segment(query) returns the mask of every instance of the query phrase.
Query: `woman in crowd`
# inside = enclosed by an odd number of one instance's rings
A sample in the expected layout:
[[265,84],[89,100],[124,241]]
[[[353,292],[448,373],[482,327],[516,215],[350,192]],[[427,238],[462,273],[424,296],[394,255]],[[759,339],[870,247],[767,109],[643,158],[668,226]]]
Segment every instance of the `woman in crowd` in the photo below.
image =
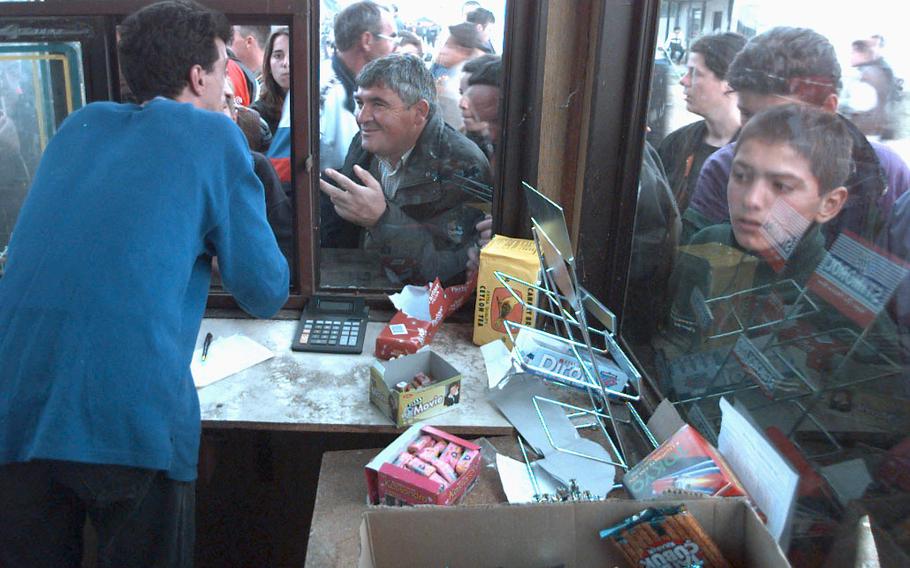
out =
[[274,135],[281,117],[282,107],[290,87],[290,62],[289,33],[287,28],[281,28],[272,33],[268,40],[264,53],[262,70],[263,86],[260,97],[252,106],[266,122]]

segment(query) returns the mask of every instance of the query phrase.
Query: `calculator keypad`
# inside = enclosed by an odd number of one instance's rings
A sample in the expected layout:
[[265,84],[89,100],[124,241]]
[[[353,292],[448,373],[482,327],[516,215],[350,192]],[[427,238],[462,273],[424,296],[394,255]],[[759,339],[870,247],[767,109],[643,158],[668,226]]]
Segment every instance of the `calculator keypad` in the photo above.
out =
[[361,322],[355,319],[345,320],[317,320],[307,319],[302,325],[299,343],[317,346],[338,346],[355,347],[361,330]]

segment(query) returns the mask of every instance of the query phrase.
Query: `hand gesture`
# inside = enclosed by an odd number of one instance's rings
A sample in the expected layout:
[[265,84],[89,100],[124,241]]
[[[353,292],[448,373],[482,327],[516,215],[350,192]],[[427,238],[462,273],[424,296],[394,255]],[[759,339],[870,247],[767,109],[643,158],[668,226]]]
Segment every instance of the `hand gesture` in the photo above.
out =
[[338,215],[348,221],[366,228],[371,228],[377,223],[387,207],[384,193],[379,183],[370,173],[359,166],[355,165],[354,172],[365,185],[361,185],[333,169],[325,169],[325,174],[336,183],[337,187],[320,178],[320,189],[331,200]]
[[492,219],[490,215],[486,215],[483,219],[475,225],[475,229],[479,234],[476,245],[471,247],[467,250],[468,258],[466,265],[466,269],[470,272],[479,270],[479,252],[492,238]]

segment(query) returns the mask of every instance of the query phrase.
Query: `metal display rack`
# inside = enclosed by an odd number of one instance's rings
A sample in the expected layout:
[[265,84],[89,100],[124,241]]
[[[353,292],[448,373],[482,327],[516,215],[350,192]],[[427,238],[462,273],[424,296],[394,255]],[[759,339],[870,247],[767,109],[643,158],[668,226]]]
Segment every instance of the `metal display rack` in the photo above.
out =
[[[719,428],[720,411],[706,416],[703,403],[724,397],[753,392],[762,392],[766,401],[751,406],[750,410],[761,410],[780,405],[790,405],[797,416],[787,433],[787,437],[798,446],[797,432],[807,420],[827,441],[832,449],[810,456],[819,457],[838,452],[843,449],[835,436],[812,411],[823,395],[835,390],[846,389],[900,374],[901,364],[867,340],[874,322],[866,325],[860,333],[846,327],[782,338],[783,325],[819,313],[822,308],[807,294],[808,290],[791,279],[704,300],[704,307],[710,315],[699,319],[699,328],[708,341],[736,340],[702,394],[675,401],[709,438],[716,444]],[[814,340],[832,340],[838,336],[843,339],[842,357],[833,371],[818,377],[811,376],[788,356],[788,352]],[[758,303],[746,300],[761,297],[767,300],[770,294],[788,293],[796,298],[790,306],[779,302],[780,315],[759,321],[753,314],[743,313],[742,305],[753,313]],[[866,363],[878,371],[869,375],[848,377],[846,370],[851,357],[861,352],[865,354]],[[732,329],[725,327],[728,322],[733,322]]]
[[[504,326],[513,346],[512,361],[522,371],[559,387],[575,389],[585,394],[586,404],[573,405],[546,396],[533,396],[532,401],[537,415],[550,443],[556,450],[610,464],[625,470],[630,468],[627,446],[622,425],[636,427],[653,448],[658,445],[634,405],[641,400],[641,376],[619,345],[615,335],[618,329],[615,315],[578,283],[573,252],[562,209],[525,182],[524,187],[531,215],[533,237],[541,268],[540,284],[528,282],[501,272],[494,272],[495,277],[522,307],[533,312],[538,320],[534,328],[506,320]],[[575,428],[593,427],[603,435],[612,458],[606,459],[561,447],[554,438],[541,409],[543,405],[553,405],[563,410],[569,418],[583,418],[590,421]],[[520,346],[527,337],[554,347],[572,364],[562,369],[548,369],[533,363]],[[614,388],[605,385],[599,377],[623,375],[628,378]],[[518,289],[535,289],[538,306],[527,301]],[[536,488],[536,480],[523,445],[523,455]],[[628,414],[627,420],[616,415],[616,406],[622,406]]]

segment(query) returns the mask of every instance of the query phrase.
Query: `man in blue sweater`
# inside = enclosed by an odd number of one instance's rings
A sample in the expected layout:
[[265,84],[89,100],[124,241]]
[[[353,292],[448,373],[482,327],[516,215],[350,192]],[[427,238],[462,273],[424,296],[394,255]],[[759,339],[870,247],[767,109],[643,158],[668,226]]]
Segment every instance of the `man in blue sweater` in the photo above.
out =
[[14,229],[0,295],[0,566],[80,566],[82,528],[87,514],[97,532],[99,564],[106,566],[191,566],[193,557],[195,476],[200,433],[200,409],[189,367],[206,301],[213,260],[216,255],[223,282],[246,311],[261,318],[274,314],[288,298],[289,269],[267,221],[262,189],[241,131],[221,112],[229,25],[224,17],[187,0],[169,0],[146,7],[122,21],[120,49],[122,71],[139,104],[94,103],[68,117],[48,146]]

